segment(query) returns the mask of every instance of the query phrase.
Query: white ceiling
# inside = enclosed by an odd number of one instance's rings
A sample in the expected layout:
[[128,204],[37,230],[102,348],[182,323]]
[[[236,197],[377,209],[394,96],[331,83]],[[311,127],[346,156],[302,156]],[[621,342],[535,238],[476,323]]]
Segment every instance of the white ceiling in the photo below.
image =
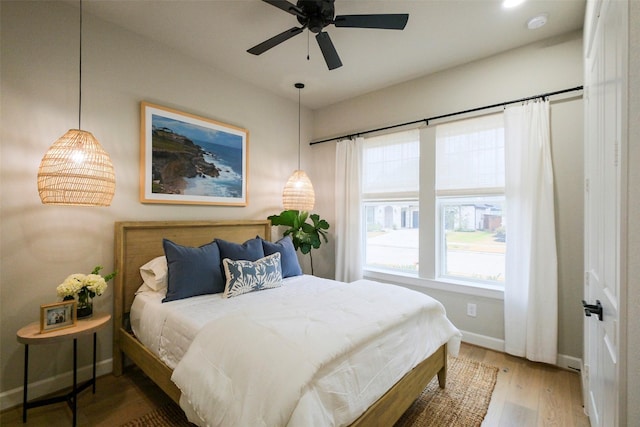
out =
[[[313,34],[307,31],[258,56],[247,53],[247,49],[291,27],[299,26],[296,17],[266,3],[256,0],[164,0],[84,0],[83,11],[134,32],[172,47],[217,69],[282,96],[298,101],[298,93],[294,83],[303,81],[302,104],[314,110],[362,94],[537,41],[583,28],[585,0],[529,0],[515,9],[504,9],[499,0],[335,0],[336,15],[388,13],[409,13],[408,23],[404,31],[326,27],[344,65],[332,71],[328,70]],[[548,24],[536,30],[527,29],[527,20],[540,13],[548,13]],[[307,61],[308,45],[310,57]]]

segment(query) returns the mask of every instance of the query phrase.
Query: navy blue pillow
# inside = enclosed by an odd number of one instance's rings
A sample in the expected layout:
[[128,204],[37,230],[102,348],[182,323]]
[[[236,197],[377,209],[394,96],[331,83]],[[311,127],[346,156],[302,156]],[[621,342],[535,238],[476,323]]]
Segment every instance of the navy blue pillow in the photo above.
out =
[[242,244],[235,243],[219,239],[214,240],[219,246],[221,260],[228,258],[233,261],[240,260],[257,261],[265,256],[261,240],[258,236],[256,238],[248,240]]
[[262,240],[262,244],[265,256],[271,255],[277,252],[281,254],[281,262],[282,276],[283,278],[302,275],[302,271],[298,259],[294,245],[290,236],[286,236],[274,243]]
[[220,267],[226,285],[226,279],[227,279],[222,261],[227,258],[233,261],[241,260],[256,261],[264,257],[264,252],[260,238],[256,236],[256,238],[248,240],[242,244],[227,241],[220,239],[216,239],[215,241],[218,245],[220,252],[220,260],[221,258]]
[[226,283],[221,270],[221,260],[218,246],[215,241],[197,248],[179,245],[167,239],[162,239],[168,268],[168,282],[167,295],[161,302],[165,302],[177,300],[199,295],[219,293],[224,291]]

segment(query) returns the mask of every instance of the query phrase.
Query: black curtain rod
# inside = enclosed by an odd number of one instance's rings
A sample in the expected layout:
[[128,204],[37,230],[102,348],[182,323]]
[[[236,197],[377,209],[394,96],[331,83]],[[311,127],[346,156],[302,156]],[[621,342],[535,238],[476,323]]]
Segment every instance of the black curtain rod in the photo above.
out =
[[310,142],[310,145],[320,144],[321,143],[344,139],[348,139],[370,133],[372,133],[419,123],[424,122],[428,125],[430,121],[446,118],[469,113],[500,107],[504,107],[511,104],[523,102],[536,99],[545,98],[556,95],[582,90],[584,86],[578,86],[572,88],[550,92],[534,96],[527,97],[519,99],[476,108],[456,112],[408,122],[364,131],[356,133]]

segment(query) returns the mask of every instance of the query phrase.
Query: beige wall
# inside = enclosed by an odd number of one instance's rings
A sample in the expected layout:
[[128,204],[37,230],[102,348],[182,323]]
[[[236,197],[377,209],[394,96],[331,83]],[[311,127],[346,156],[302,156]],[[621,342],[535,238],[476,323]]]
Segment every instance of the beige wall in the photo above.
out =
[[[394,86],[315,111],[313,138],[317,140],[483,106],[582,85],[582,34],[576,32]],[[559,264],[559,353],[574,358],[582,358],[582,321],[580,303],[582,297],[583,243],[582,143],[583,103],[574,93],[570,98],[553,102],[551,109],[552,143],[557,209],[556,217]],[[458,327],[471,335],[478,335],[483,343],[499,345],[504,338],[503,300],[482,296],[469,296],[449,291],[417,286],[417,288],[439,299],[445,306],[450,317]],[[313,158],[328,164],[335,154],[335,143],[330,142],[312,146]],[[466,302],[476,303],[478,316],[474,318],[466,316]],[[333,175],[327,173],[322,181],[333,180]],[[434,285],[426,281],[422,285]]]
[[[16,341],[15,334],[22,325],[39,320],[39,305],[56,301],[56,287],[69,273],[88,272],[99,263],[110,273],[113,265],[113,222],[120,220],[212,219],[260,219],[281,211],[281,192],[285,181],[297,165],[298,129],[298,105],[202,65],[198,61],[85,14],[83,40],[82,128],[92,132],[112,157],[116,169],[117,189],[112,205],[107,208],[60,207],[42,205],[37,192],[36,175],[40,161],[49,146],[67,130],[78,126],[78,8],[63,2],[3,2],[1,6],[1,98],[2,117],[0,183],[1,246],[0,259],[0,308],[1,312],[0,397],[3,407],[7,404],[6,393],[22,385],[23,349]],[[139,103],[144,100],[246,128],[250,131],[249,160],[249,205],[245,207],[145,205],[138,202],[139,162]],[[34,382],[70,372],[71,342],[59,345],[41,346],[31,348],[30,379]],[[111,352],[111,329],[107,328],[98,334],[98,362],[107,370]],[[96,310],[112,312],[112,286],[106,294],[96,299]],[[81,367],[89,363],[91,341],[87,338],[79,341]],[[302,135],[306,141],[310,138],[311,113],[303,108]],[[326,276],[326,267],[318,266],[315,273]],[[324,217],[323,206],[316,210]]]

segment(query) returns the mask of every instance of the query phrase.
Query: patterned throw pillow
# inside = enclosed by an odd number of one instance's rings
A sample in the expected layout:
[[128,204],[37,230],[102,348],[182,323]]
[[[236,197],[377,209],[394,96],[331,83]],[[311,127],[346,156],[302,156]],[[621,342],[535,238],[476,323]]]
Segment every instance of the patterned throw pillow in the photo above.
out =
[[279,287],[283,284],[280,260],[280,253],[273,254],[255,261],[223,259],[223,264],[226,275],[226,284],[223,297],[228,298],[238,296],[247,293],[260,290]]

